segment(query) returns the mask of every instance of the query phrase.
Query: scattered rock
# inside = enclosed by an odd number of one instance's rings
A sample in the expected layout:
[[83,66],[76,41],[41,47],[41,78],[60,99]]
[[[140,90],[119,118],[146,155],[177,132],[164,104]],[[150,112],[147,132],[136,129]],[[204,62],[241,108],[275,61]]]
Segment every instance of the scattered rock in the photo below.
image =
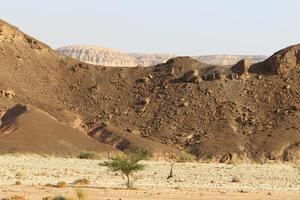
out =
[[134,129],[128,128],[127,131],[136,135],[141,135],[141,133],[138,129]]
[[90,183],[90,181],[86,179],[80,179],[76,180],[72,183],[75,185],[89,185]]
[[13,91],[15,90],[9,89],[5,90],[0,90],[0,94],[5,97],[10,98],[10,99],[16,96],[16,93]]
[[149,104],[150,102],[150,98],[146,97],[148,98],[145,98],[142,102],[142,104]]
[[198,83],[199,81],[199,71],[196,69],[192,70],[191,70],[187,72],[185,72],[182,78],[183,81],[189,83]]
[[15,183],[16,185],[20,185],[23,184],[19,181],[16,181]]

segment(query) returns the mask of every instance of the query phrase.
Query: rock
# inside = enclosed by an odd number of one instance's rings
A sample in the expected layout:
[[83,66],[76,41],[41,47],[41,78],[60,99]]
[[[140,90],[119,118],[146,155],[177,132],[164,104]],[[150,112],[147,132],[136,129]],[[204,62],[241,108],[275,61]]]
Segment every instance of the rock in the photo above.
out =
[[189,106],[189,102],[184,102],[183,105],[185,107]]
[[150,97],[149,99],[148,97],[144,99],[142,103],[145,104],[149,104],[150,102]]
[[141,135],[141,131],[137,130],[139,129],[134,129],[128,128],[127,131],[136,135]]
[[226,75],[222,73],[219,72],[215,74],[215,79],[218,80],[224,80],[226,77]]
[[269,58],[265,61],[267,71],[277,74],[284,74],[293,68],[300,65],[300,46],[299,44],[297,45],[291,46],[284,49],[276,53]]
[[76,180],[72,183],[75,185],[89,185],[90,183],[90,181],[86,179],[80,179]]
[[285,89],[289,90],[290,89],[290,85],[288,83],[286,86],[285,84]]
[[170,72],[170,75],[173,76],[175,75],[175,68],[172,68]]
[[235,176],[235,177],[232,178],[231,182],[232,182],[236,183],[241,182],[240,178]]
[[231,79],[231,80],[236,78],[237,75],[235,74],[230,70],[224,67],[216,66],[215,66],[207,69],[202,75],[202,79],[206,81],[213,81],[218,80]]
[[247,74],[249,69],[251,65],[251,61],[248,59],[245,59],[241,60],[232,67],[231,70],[235,73],[239,75],[246,74]]
[[84,69],[89,69],[89,65],[85,63],[79,63],[78,66],[79,68]]
[[182,79],[184,82],[193,83],[198,83],[199,81],[199,71],[197,69],[193,69],[195,70],[192,70],[185,72],[182,78]]
[[5,90],[0,90],[0,94],[3,96],[7,97],[8,98],[12,98],[16,96],[16,94],[13,90],[9,89]]
[[146,83],[147,83],[151,80],[150,79],[149,77],[146,77],[142,78],[141,82]]

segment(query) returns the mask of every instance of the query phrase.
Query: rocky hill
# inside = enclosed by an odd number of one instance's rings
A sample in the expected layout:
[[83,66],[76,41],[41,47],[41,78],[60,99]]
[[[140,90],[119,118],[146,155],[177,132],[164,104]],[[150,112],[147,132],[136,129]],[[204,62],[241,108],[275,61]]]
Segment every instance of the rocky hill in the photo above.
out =
[[[179,156],[179,152],[186,151],[199,159],[226,162],[247,161],[252,160],[262,162],[269,160],[294,161],[300,159],[300,94],[298,88],[300,84],[300,45],[291,46],[276,53],[263,62],[253,64],[247,59],[230,66],[209,65],[189,57],[177,57],[155,66],[143,68],[113,67],[96,66],[78,61],[67,56],[60,55],[46,45],[23,33],[1,20],[0,25],[0,109],[2,110],[0,132],[0,152],[24,152],[62,154],[76,153],[81,150],[110,151],[123,151],[142,149],[154,156],[163,157]],[[46,147],[38,144],[47,139]],[[79,142],[85,145],[79,147]],[[51,134],[53,130],[57,134]],[[56,151],[59,145],[60,151]]]
[[[163,63],[172,58],[177,56],[172,54],[152,54],[130,53],[123,53],[119,51],[102,47],[82,45],[73,45],[59,48],[55,51],[64,55],[70,56],[78,60],[88,63],[96,65],[109,66],[130,67],[141,66],[153,66],[157,64]],[[208,64],[219,65],[231,65],[237,62],[242,59],[250,59],[254,63],[256,63],[264,60],[268,57],[264,56],[256,55],[208,55],[206,56],[193,56],[191,57],[197,60]]]
[[202,62],[214,65],[232,65],[243,59],[246,59],[251,60],[252,63],[257,63],[262,61],[266,59],[267,57],[268,56],[258,55],[206,55],[208,56],[202,55],[204,56],[193,56],[191,57]]

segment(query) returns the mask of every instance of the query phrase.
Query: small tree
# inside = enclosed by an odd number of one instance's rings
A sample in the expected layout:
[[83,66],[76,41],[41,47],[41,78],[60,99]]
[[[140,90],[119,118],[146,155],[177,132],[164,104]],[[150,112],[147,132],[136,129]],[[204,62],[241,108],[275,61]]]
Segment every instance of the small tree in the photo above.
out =
[[124,155],[120,155],[113,157],[108,161],[103,162],[105,163],[101,163],[98,165],[108,167],[110,170],[114,172],[119,171],[125,175],[127,179],[127,180],[126,184],[127,188],[132,188],[132,184],[130,184],[130,176],[131,176],[133,172],[141,171],[144,170],[145,166],[145,165],[138,163],[138,162],[142,160],[146,160],[148,157],[146,152],[142,152],[141,151],[137,152],[132,152]]

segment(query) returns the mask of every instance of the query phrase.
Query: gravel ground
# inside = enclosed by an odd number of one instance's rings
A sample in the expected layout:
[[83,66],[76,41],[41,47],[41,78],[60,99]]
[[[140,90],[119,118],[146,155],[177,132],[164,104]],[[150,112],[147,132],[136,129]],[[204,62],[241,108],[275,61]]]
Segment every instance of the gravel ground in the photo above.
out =
[[[281,192],[295,195],[295,199],[300,199],[300,170],[292,164],[241,164],[235,165],[211,163],[175,163],[173,170],[174,177],[168,180],[166,178],[169,173],[171,164],[167,162],[158,162],[150,161],[146,163],[146,169],[135,176],[136,180],[134,186],[142,190],[155,190],[159,189],[166,191],[171,189],[176,190],[185,190],[222,191],[226,192],[231,191],[246,193],[270,192],[281,193]],[[33,186],[40,187],[48,183],[55,184],[60,181],[64,181],[70,184],[76,180],[85,178],[91,181],[87,188],[124,188],[125,179],[118,173],[108,171],[107,168],[97,165],[102,161],[96,160],[83,160],[71,158],[63,158],[32,156],[17,156],[5,155],[0,157],[0,186],[5,192],[5,187],[11,186],[18,180],[25,186]],[[234,178],[238,182],[232,182]]]

